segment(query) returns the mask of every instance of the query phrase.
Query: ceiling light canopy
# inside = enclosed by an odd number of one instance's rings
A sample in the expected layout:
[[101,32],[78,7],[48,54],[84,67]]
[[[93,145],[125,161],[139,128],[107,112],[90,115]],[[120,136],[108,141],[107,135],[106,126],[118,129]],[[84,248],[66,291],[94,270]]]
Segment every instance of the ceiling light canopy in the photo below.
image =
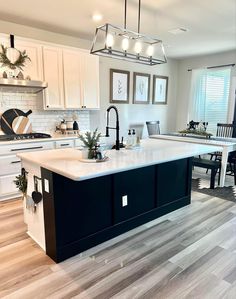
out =
[[92,18],[94,22],[98,22],[102,20],[103,16],[102,15],[98,13],[94,13],[92,16]]
[[139,0],[138,21],[138,32],[131,31],[126,28],[126,24],[127,0],[125,0],[124,27],[123,28],[107,23],[103,25],[96,28],[95,35],[90,53],[93,54],[135,62],[148,65],[154,65],[166,63],[167,61],[162,41],[159,39],[140,34],[140,24],[141,0]]

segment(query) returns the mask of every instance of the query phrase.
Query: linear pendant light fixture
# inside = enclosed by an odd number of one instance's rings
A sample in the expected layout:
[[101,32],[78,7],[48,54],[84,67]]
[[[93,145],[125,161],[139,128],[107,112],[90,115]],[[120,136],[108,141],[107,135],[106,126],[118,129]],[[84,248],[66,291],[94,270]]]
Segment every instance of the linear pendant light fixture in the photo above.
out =
[[162,64],[167,62],[167,61],[162,41],[156,38],[151,37],[141,34],[140,33],[141,0],[139,0],[138,13],[138,32],[131,31],[126,28],[127,18],[127,0],[125,0],[124,19],[124,28],[119,27],[108,23],[96,28],[95,35],[90,53],[102,56],[119,59],[143,64],[152,66],[153,65]]

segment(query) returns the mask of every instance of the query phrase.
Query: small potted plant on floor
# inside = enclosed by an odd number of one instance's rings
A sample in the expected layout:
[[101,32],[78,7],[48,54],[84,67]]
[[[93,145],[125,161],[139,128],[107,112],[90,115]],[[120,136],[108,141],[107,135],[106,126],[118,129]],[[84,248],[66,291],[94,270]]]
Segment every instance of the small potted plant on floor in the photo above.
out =
[[24,200],[27,196],[26,197],[27,191],[27,185],[28,183],[26,175],[26,172],[23,167],[21,173],[21,174],[17,176],[16,175],[16,179],[14,181],[15,184],[17,189],[22,193],[22,199]]
[[86,131],[85,136],[81,135],[79,135],[79,139],[83,142],[84,146],[88,151],[87,158],[90,159],[94,159],[95,157],[95,148],[97,144],[98,143],[101,136],[101,133],[98,133],[98,128],[95,128],[97,129],[93,132],[87,132]]

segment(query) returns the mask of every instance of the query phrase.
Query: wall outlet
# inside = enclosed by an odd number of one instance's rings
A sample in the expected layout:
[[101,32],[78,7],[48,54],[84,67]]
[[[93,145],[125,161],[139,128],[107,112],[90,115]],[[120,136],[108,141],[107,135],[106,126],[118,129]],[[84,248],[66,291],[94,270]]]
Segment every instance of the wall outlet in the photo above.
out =
[[44,179],[44,191],[48,193],[49,193],[49,181],[46,179]]
[[124,196],[122,196],[122,207],[124,207],[128,205],[128,196],[126,195]]

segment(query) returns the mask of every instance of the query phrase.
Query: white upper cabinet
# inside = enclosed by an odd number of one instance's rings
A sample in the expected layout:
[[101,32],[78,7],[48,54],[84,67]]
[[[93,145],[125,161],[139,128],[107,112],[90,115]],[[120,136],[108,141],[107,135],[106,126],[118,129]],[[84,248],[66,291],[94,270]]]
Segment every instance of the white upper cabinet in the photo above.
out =
[[42,46],[37,43],[26,41],[22,39],[16,37],[15,40],[15,46],[17,50],[23,51],[25,50],[30,59],[30,61],[26,61],[25,68],[24,66],[23,70],[24,77],[30,76],[31,80],[43,80],[42,58]]
[[82,51],[63,50],[63,56],[64,78],[65,100],[65,109],[92,108],[99,108],[99,58]]
[[[30,58],[23,70],[23,74],[25,78],[29,75],[32,80],[42,80],[48,82],[48,87],[43,91],[44,97],[44,110],[91,109],[98,109],[100,101],[99,98],[99,57],[89,54],[87,51],[70,47],[65,47],[37,41],[15,36],[15,47],[21,51],[25,51]],[[10,37],[5,34],[0,34],[0,43],[7,47],[10,47]],[[3,72],[6,68],[0,68],[0,77]]]
[[61,48],[48,46],[43,46],[43,61],[44,79],[48,84],[48,88],[45,89],[45,94],[44,101],[45,99],[44,108],[47,109],[64,109],[64,99],[63,76],[62,53]]
[[65,108],[68,109],[77,109],[82,107],[82,103],[81,76],[81,56],[79,52],[78,51],[64,50],[63,51],[63,57],[64,77],[64,81],[65,103]]
[[99,108],[99,102],[100,104],[99,95],[99,60],[98,56],[90,55],[92,54],[83,53],[82,56],[83,57],[81,66],[81,70],[82,92],[82,97],[83,107],[86,108]]

